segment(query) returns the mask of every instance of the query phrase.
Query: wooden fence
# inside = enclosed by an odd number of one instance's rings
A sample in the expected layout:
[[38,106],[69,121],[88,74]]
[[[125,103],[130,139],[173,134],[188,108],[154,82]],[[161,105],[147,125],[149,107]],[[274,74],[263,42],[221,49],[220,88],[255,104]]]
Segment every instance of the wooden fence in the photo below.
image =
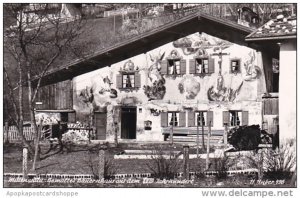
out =
[[[18,130],[16,126],[6,126],[8,125],[4,126],[4,135],[3,133],[4,142],[16,142],[21,141]],[[27,141],[33,141],[35,136],[34,129],[34,128],[30,126],[31,127],[23,127],[23,133]],[[85,127],[80,128],[68,127],[68,130],[79,131],[77,132],[84,133],[88,133],[91,135],[91,139],[94,139],[95,137],[95,130],[92,129],[94,128],[83,128]],[[48,139],[47,135],[43,134],[41,134],[41,140]],[[8,134],[8,139],[7,137]]]
[[[19,134],[18,130],[16,126],[8,126],[10,127],[5,127],[3,137],[4,135],[4,140],[8,140],[9,142],[13,142],[20,141],[21,139],[19,135]],[[23,133],[25,137],[25,139],[29,141],[34,140],[34,128],[32,127],[23,127]],[[7,137],[8,134],[8,139]]]

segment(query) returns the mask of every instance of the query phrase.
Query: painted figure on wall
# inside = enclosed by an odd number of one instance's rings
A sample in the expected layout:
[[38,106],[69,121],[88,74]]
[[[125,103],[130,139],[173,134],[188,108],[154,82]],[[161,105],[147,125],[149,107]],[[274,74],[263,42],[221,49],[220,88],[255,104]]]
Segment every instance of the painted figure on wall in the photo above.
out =
[[111,84],[113,84],[108,76],[107,75],[104,79],[103,77],[103,83],[101,88],[99,92],[99,94],[109,93],[109,97],[112,98],[116,98],[117,96],[117,90],[112,88],[111,89]]
[[160,51],[159,52],[158,54],[153,56],[153,55],[150,54],[150,59],[152,63],[149,68],[148,71],[148,78],[150,81],[150,85],[148,85],[144,86],[144,91],[145,95],[149,98],[149,102],[151,100],[159,99],[163,99],[164,96],[166,91],[165,83],[165,79],[164,78],[160,72],[161,68],[161,62],[163,59],[165,55],[165,51],[162,55]]
[[247,63],[244,63],[244,66],[246,71],[246,75],[244,76],[244,80],[247,81],[251,81],[255,79],[259,78],[261,71],[260,73],[260,68],[254,63],[256,58],[255,53],[256,52],[252,51],[248,54],[250,59],[245,62]]
[[178,88],[181,94],[184,94],[185,98],[188,99],[194,99],[198,94],[200,90],[200,83],[194,78],[196,77],[190,76],[185,76],[181,81],[178,86]]

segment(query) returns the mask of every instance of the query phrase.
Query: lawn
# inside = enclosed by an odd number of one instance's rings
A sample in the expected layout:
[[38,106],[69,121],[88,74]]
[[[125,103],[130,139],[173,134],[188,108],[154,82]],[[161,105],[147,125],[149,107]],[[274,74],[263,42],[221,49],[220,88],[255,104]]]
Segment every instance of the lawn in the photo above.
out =
[[[208,178],[200,174],[194,177],[193,184],[170,184],[160,183],[144,184],[141,179],[140,183],[126,184],[77,183],[50,183],[46,182],[40,183],[17,183],[4,181],[4,186],[7,187],[293,187],[295,186],[290,184],[290,180],[284,180],[284,183],[279,184],[273,183],[260,183],[256,181],[254,183],[254,176],[240,175],[230,176],[223,178],[222,177],[218,178],[214,176]],[[98,162],[98,155],[97,146],[93,145],[87,145],[83,146],[74,146],[71,150],[58,153],[55,153],[58,149],[52,151],[52,154],[38,162],[36,172],[29,170],[29,173],[46,174],[88,174],[92,175],[93,173],[90,167],[91,161]],[[148,165],[153,165],[153,160],[149,159],[112,159],[114,174],[151,173]],[[17,144],[4,145],[4,173],[22,173],[22,147]],[[190,159],[190,172],[199,172],[204,170],[205,166],[205,159]],[[126,149],[132,149],[125,145],[121,145],[118,147],[107,149],[107,157],[111,159],[114,154],[122,153]],[[47,146],[41,146],[42,153],[46,152],[48,148]],[[29,161],[28,167],[31,168],[32,164],[32,160]],[[174,150],[181,150],[181,147],[171,148]],[[181,164],[178,171],[182,173],[182,164]],[[212,164],[210,170],[213,170],[214,164]],[[192,148],[191,153],[196,152]],[[179,164],[183,161],[182,160],[178,160]],[[169,148],[166,144],[165,149]],[[266,178],[264,181],[268,181]]]

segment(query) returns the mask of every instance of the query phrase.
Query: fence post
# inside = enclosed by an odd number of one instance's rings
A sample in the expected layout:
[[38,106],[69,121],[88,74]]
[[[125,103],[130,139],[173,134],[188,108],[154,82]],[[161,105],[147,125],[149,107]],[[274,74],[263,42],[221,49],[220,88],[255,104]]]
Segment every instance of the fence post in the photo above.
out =
[[24,179],[28,179],[28,149],[25,145],[23,148],[23,163],[22,163],[23,177]]
[[183,171],[183,175],[184,179],[189,179],[189,147],[188,145],[184,145],[183,148],[183,166],[184,164]]
[[106,148],[107,147],[103,146],[101,148],[100,146],[99,153],[99,160],[98,175],[99,179],[104,179],[105,173],[105,152]]
[[5,131],[4,137],[5,135],[4,144],[10,143],[9,142],[9,133],[8,128],[9,130],[8,123],[9,122],[5,122],[4,133]]
[[210,147],[210,143],[211,129],[211,122],[210,120],[208,128],[207,141],[207,151],[206,166],[206,170],[210,169],[209,168],[209,162],[210,164],[209,159]]
[[227,147],[228,141],[228,124],[226,123],[224,123],[224,132],[223,137],[224,147]]

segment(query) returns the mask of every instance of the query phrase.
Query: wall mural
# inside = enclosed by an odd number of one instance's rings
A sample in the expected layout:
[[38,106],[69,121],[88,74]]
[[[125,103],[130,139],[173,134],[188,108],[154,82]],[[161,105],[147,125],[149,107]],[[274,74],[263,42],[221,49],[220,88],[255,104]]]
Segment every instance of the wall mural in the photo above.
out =
[[217,79],[216,87],[213,86],[209,88],[207,93],[209,102],[210,101],[216,101],[233,102],[236,98],[237,96],[240,92],[243,82],[239,85],[237,89],[233,90],[235,89],[229,88],[224,86],[224,80],[223,76],[219,73],[219,75]]
[[159,52],[158,54],[153,56],[154,55],[149,54],[152,65],[151,64],[148,70],[148,78],[150,81],[150,85],[145,85],[144,88],[143,86],[145,95],[148,97],[149,101],[152,100],[158,100],[163,99],[164,96],[166,91],[165,83],[165,79],[164,78],[160,72],[161,68],[161,62],[163,59],[165,55],[165,51],[162,55],[160,51]]
[[252,51],[248,54],[250,58],[250,59],[245,62],[247,63],[244,63],[244,66],[246,71],[246,75],[244,76],[244,80],[247,81],[251,81],[256,79],[260,77],[261,73],[261,72],[260,68],[256,65],[255,64],[254,62],[256,58],[255,53],[256,52]]
[[211,48],[217,46],[229,46],[233,44],[229,42],[228,41],[211,37],[204,33],[200,34],[194,34],[188,37],[181,38],[173,42],[173,46],[176,48],[180,48],[183,52],[185,55],[189,55],[194,54],[199,50],[197,49],[206,49]]
[[111,89],[111,84],[113,84],[108,76],[104,77],[106,78],[101,77],[103,81],[103,84],[99,92],[99,94],[102,94],[100,95],[107,93],[109,93],[109,97],[112,98],[117,98],[118,94],[117,95],[117,90],[112,88]]
[[79,97],[82,102],[88,106],[94,102],[94,91],[93,87],[89,87],[87,86],[86,88],[80,91]]
[[178,86],[178,88],[181,94],[184,94],[185,98],[188,99],[194,99],[196,97],[200,90],[200,84],[193,76],[189,75],[188,76],[184,76],[184,77],[181,81]]

